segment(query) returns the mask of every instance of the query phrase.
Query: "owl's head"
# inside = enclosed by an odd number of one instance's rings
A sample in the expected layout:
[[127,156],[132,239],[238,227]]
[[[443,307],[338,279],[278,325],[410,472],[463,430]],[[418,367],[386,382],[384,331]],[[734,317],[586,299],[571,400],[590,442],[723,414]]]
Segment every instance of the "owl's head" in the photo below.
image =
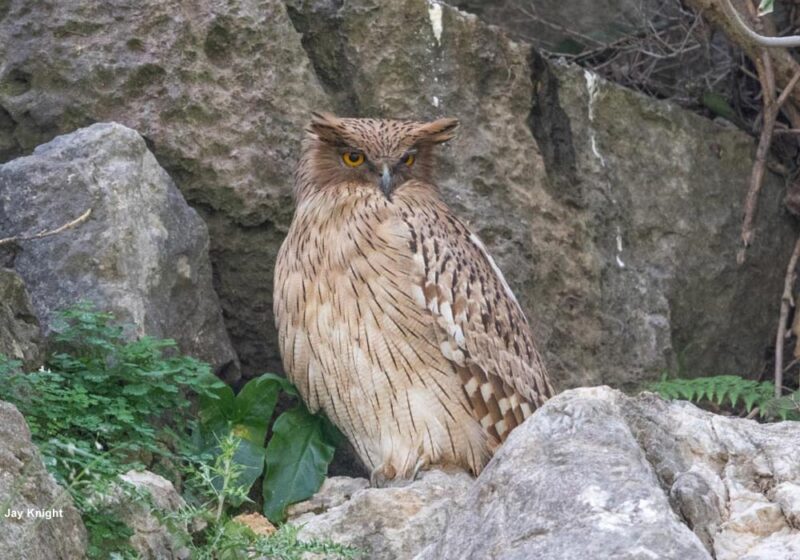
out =
[[445,118],[429,122],[350,118],[340,118],[328,113],[314,113],[307,130],[308,134],[304,157],[308,164],[306,181],[319,188],[348,183],[367,184],[379,190],[387,199],[391,199],[392,193],[413,178],[430,184],[433,161],[432,146],[451,140],[458,125],[457,119]]

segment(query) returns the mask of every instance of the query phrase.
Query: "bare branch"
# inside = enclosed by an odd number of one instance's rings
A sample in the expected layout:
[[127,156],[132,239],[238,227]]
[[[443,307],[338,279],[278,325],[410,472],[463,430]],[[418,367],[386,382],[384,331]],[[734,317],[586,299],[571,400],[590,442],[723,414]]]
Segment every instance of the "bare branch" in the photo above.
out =
[[40,233],[28,236],[17,236],[0,239],[0,246],[14,242],[40,239],[55,235],[80,224],[87,220],[91,214],[92,209],[90,208],[77,218],[53,230],[40,232]]
[[791,48],[800,46],[800,36],[772,37],[761,35],[752,30],[742,18],[732,4],[730,0],[723,0],[722,7],[730,18],[733,25],[739,29],[739,31],[749,38],[756,44],[762,47],[771,48]]
[[782,393],[783,379],[783,363],[784,341],[786,337],[787,323],[788,315],[790,306],[794,306],[793,296],[792,298],[793,286],[796,278],[795,271],[800,253],[800,237],[798,237],[786,271],[783,294],[782,293],[780,315],[775,347],[775,369],[774,374],[775,396],[780,397]]

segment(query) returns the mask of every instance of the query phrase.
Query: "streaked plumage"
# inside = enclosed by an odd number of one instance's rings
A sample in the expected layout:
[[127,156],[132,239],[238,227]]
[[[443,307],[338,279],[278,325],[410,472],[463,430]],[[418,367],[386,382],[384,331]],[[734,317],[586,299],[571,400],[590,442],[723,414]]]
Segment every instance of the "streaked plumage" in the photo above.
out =
[[314,114],[295,177],[295,216],[276,263],[274,307],[284,367],[311,410],[322,409],[347,437],[377,479],[412,478],[418,469],[433,465],[458,465],[479,474],[498,444],[553,393],[525,317],[501,273],[479,239],[445,206],[431,180],[432,148],[451,138],[458,121],[443,119],[431,123],[341,118]]

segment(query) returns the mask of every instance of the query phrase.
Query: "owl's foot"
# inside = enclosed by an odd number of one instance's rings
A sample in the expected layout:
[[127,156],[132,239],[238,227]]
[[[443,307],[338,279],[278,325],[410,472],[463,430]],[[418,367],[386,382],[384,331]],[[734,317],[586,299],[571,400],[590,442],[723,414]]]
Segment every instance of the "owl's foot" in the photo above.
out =
[[426,453],[418,458],[411,472],[406,471],[404,472],[398,472],[397,468],[391,463],[385,463],[380,465],[371,471],[370,478],[370,483],[372,487],[382,488],[387,487],[399,487],[407,485],[416,480],[420,471],[426,469],[430,464],[430,458]]
[[430,456],[427,454],[423,454],[417,461],[415,465],[411,479],[416,480],[421,470],[426,470],[430,465]]
[[398,486],[397,473],[395,468],[390,464],[382,464],[371,471],[370,478],[370,483],[371,487],[381,488],[393,486]]

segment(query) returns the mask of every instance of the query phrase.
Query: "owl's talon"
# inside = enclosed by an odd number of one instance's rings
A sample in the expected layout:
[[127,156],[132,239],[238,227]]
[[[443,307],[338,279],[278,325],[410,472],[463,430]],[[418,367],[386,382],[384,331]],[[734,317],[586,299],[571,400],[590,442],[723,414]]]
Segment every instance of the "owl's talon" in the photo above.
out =
[[374,488],[382,488],[385,484],[385,478],[383,474],[383,465],[379,465],[379,466],[373,469],[370,474],[370,486]]
[[420,470],[424,470],[429,466],[430,460],[429,455],[425,454],[418,459],[415,465],[411,478],[411,480],[417,480]]

